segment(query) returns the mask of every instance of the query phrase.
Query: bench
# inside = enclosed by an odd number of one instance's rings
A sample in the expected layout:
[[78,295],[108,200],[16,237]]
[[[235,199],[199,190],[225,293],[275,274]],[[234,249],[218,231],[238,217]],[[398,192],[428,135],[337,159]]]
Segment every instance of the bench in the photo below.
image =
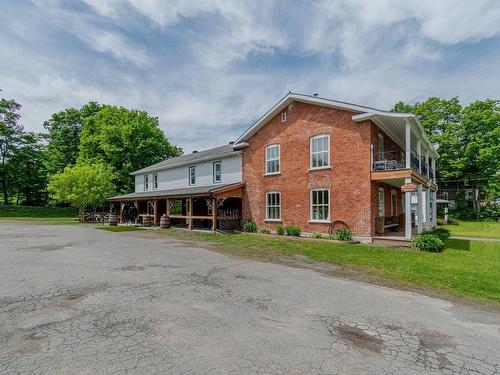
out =
[[389,229],[392,231],[396,231],[396,229],[400,226],[398,217],[385,217],[384,220],[384,231],[385,229]]

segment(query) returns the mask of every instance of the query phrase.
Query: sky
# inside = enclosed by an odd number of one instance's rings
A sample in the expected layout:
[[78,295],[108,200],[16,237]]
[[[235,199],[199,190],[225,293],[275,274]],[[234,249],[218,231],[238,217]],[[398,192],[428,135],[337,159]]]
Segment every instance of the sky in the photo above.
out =
[[449,98],[457,96],[465,104],[477,99],[500,98],[500,0],[341,0],[319,1],[117,0],[32,0],[0,0],[0,88],[2,97],[16,99],[22,106],[22,123],[26,130],[43,131],[43,123],[53,113],[93,101],[144,110],[159,118],[160,126],[170,141],[188,152],[225,144],[234,139],[289,91],[307,94],[318,93],[323,97],[389,110],[399,100],[412,103],[434,96]]

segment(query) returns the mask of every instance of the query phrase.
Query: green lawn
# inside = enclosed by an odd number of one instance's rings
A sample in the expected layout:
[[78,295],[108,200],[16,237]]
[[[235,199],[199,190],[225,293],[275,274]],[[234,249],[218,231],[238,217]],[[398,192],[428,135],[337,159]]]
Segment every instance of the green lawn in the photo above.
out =
[[99,229],[112,232],[123,232],[140,231],[144,230],[143,228],[131,226],[98,226],[97,229]]
[[216,246],[220,251],[267,260],[272,260],[283,255],[302,255],[318,261],[336,264],[348,269],[352,269],[369,274],[374,274],[408,287],[429,287],[436,288],[454,295],[489,301],[500,305],[500,243],[482,241],[452,240],[446,241],[446,250],[442,253],[429,253],[410,250],[394,249],[362,244],[341,244],[320,240],[301,240],[262,235],[237,234],[231,235],[218,235],[169,230],[159,230],[163,234],[188,239],[206,241]]
[[75,218],[79,215],[76,209],[69,207],[40,207],[8,205],[10,206],[0,205],[0,220],[19,221],[27,221],[45,224],[71,224],[75,223]]
[[458,225],[446,225],[445,227],[449,228],[452,234],[452,235],[461,236],[485,237],[490,238],[500,238],[500,222],[478,221],[458,221]]

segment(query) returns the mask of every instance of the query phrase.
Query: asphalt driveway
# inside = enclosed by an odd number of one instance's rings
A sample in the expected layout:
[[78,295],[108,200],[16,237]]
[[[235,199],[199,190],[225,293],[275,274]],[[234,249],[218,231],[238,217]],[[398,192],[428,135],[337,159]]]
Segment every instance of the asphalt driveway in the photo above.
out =
[[96,374],[105,373],[240,374],[353,374],[500,373],[500,314],[495,311],[459,305],[414,293],[329,277],[313,271],[228,257],[179,240],[142,238],[132,234],[103,232],[90,227],[10,224],[0,223],[0,374],[34,373],[53,374],[61,373]]

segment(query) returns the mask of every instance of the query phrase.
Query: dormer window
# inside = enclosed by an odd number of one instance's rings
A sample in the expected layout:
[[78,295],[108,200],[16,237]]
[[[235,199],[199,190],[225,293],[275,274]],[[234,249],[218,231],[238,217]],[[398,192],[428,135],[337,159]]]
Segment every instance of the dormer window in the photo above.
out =
[[285,123],[287,120],[287,114],[288,113],[284,112],[282,113],[281,114],[281,123]]

